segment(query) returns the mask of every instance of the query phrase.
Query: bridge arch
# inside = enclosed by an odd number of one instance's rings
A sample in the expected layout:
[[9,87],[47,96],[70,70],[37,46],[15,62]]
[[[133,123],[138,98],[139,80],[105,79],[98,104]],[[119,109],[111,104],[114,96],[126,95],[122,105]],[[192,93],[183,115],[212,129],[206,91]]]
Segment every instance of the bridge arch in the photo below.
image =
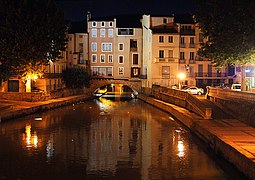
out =
[[94,91],[99,88],[110,84],[123,84],[124,86],[128,86],[130,88],[135,92],[136,92],[140,93],[142,88],[141,89],[142,84],[141,80],[134,81],[128,80],[118,79],[120,80],[112,79],[93,79],[92,78],[90,87],[92,91]]

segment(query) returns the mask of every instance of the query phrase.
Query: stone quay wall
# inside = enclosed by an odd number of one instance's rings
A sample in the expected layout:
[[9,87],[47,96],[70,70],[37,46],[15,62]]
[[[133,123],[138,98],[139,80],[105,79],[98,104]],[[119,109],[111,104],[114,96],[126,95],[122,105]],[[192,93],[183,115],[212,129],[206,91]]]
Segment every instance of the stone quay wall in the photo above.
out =
[[217,105],[223,110],[237,119],[245,123],[254,127],[255,127],[255,93],[249,92],[243,92],[226,89],[211,87],[207,87],[207,95],[206,93],[207,99],[208,99],[213,102]]

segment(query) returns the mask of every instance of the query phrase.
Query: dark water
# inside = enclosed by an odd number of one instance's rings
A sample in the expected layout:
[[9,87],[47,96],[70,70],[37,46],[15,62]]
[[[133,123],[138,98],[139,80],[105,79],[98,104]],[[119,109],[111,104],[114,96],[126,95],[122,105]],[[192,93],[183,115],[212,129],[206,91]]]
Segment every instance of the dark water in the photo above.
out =
[[128,179],[132,180],[139,179],[237,179],[243,178],[239,174],[226,163],[220,160],[213,155],[205,151],[202,144],[168,114],[145,103],[135,99],[131,101],[111,101],[103,99],[102,101],[95,100],[50,111],[45,113],[28,116],[24,118],[0,124],[0,179],[75,179]]

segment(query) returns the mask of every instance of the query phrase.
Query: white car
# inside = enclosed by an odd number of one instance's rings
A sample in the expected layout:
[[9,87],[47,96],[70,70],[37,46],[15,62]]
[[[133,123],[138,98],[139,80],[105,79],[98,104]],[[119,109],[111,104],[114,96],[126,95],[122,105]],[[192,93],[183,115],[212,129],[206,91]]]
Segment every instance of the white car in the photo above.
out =
[[188,92],[194,95],[200,95],[204,94],[204,90],[202,88],[194,87],[189,87],[185,89],[183,89],[183,91]]
[[241,84],[232,84],[231,89],[231,90],[240,91],[241,91]]

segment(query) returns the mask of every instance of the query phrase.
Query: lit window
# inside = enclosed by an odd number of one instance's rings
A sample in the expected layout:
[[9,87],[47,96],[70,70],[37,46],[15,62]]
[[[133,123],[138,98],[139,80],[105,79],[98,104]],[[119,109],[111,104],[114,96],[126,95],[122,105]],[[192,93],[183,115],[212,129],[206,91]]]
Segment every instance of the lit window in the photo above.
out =
[[93,42],[91,45],[93,46],[91,48],[92,52],[96,52],[97,50],[97,43]]
[[168,56],[169,58],[173,58],[173,50],[168,50]]
[[100,32],[100,37],[105,37],[105,29],[101,29]]
[[162,78],[170,78],[170,66],[162,66]]
[[113,37],[113,29],[109,29],[108,32],[108,37]]
[[92,37],[97,37],[97,29],[92,29]]
[[112,44],[110,43],[102,43],[102,51],[105,52],[111,52],[112,50]]
[[118,73],[119,75],[123,75],[124,73],[124,67],[119,67],[118,69]]

